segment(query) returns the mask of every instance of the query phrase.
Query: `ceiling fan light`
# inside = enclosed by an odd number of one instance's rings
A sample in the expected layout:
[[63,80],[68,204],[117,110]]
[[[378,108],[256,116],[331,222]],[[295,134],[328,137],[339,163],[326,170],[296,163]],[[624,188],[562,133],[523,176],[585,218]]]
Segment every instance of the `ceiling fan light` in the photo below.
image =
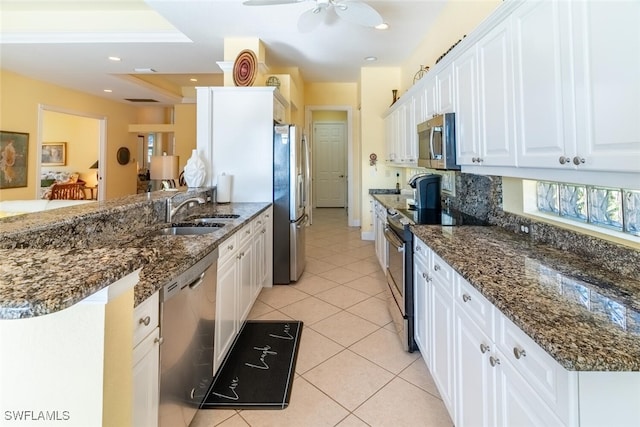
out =
[[382,23],[375,26],[374,27],[375,29],[380,30],[385,30],[389,29],[389,24],[385,22]]

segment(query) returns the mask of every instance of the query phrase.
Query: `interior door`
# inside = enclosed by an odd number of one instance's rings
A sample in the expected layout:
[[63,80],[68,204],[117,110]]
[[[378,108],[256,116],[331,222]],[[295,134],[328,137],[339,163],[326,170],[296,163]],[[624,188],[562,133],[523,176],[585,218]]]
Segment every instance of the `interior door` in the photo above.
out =
[[344,122],[328,122],[324,123],[314,123],[314,152],[313,157],[314,161],[315,207],[345,207],[347,182],[346,169],[346,126]]

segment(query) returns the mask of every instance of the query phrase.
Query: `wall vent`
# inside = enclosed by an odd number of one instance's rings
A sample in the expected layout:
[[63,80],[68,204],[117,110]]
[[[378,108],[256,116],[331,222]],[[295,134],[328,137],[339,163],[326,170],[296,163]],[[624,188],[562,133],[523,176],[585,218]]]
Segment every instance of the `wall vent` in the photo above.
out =
[[154,99],[140,98],[125,98],[125,100],[136,103],[145,103],[158,102],[158,101]]

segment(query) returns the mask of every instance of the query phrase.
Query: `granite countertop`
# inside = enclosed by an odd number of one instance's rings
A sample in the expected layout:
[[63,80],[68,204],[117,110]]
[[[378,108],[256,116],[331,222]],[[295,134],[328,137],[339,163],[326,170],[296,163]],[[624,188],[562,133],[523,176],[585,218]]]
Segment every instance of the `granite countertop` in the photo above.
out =
[[[233,213],[241,215],[237,220],[225,221],[226,225],[212,233],[200,235],[178,236],[153,235],[148,233],[167,225],[161,222],[150,224],[136,223],[123,226],[123,231],[109,230],[101,238],[97,238],[94,246],[80,247],[78,234],[91,232],[69,220],[69,213],[85,213],[99,224],[103,215],[113,214],[122,206],[140,204],[139,209],[143,216],[149,215],[149,208],[142,197],[131,196],[117,201],[85,205],[27,215],[21,218],[17,216],[4,219],[0,225],[0,240],[27,228],[36,235],[46,235],[45,228],[55,224],[69,234],[66,244],[61,244],[37,247],[0,249],[0,319],[13,319],[33,317],[52,313],[67,308],[112,283],[142,267],[139,283],[135,287],[135,305],[141,303],[177,275],[185,271],[215,248],[228,237],[268,207],[271,203],[236,203],[215,206],[216,213]],[[184,210],[177,220],[189,216],[204,216],[213,210],[212,203]],[[92,223],[89,228],[97,226]]]
[[[411,225],[409,229],[512,321],[566,369],[581,371],[640,371],[640,282],[637,277],[630,277],[604,269],[573,253],[556,249],[548,245],[535,243],[525,235],[512,233],[498,226],[467,226],[455,227],[435,225]],[[388,207],[400,208],[404,201],[400,195],[374,195],[377,199]]]

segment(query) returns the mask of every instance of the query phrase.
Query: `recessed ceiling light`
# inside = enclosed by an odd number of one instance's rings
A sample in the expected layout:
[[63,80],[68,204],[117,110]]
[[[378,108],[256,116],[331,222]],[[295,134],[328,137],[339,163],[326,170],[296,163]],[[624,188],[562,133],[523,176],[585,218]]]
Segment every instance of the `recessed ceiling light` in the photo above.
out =
[[377,25],[374,28],[378,30],[385,30],[389,29],[389,24],[385,22],[382,23]]
[[110,89],[104,89],[104,92],[108,93],[112,93],[112,90]]
[[120,62],[121,60],[121,58],[114,56],[109,56],[108,59],[115,62]]
[[368,56],[364,58],[365,60],[370,62],[377,61],[378,58],[374,56]]
[[190,78],[190,81],[192,82],[196,82],[199,80],[196,78]]
[[152,68],[134,68],[135,73],[136,72],[143,73],[154,73],[157,71]]

